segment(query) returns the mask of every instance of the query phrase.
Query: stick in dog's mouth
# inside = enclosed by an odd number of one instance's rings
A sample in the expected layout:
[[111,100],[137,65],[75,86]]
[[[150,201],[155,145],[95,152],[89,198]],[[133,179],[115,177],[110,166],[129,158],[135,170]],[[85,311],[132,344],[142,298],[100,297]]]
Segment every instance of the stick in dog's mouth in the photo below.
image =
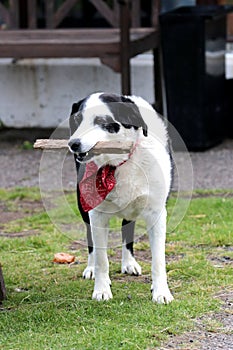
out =
[[[97,142],[92,149],[87,152],[80,153],[78,154],[84,157],[91,154],[91,155],[110,154],[123,154],[130,153],[133,147],[133,143],[130,141],[104,141],[100,142]],[[60,139],[38,139],[34,144],[34,148],[37,149],[67,149],[68,147],[68,140]]]

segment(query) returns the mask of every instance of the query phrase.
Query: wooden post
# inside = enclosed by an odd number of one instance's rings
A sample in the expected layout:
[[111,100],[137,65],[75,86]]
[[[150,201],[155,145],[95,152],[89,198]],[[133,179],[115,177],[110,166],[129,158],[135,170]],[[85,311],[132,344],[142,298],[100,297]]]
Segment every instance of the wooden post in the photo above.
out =
[[33,29],[37,28],[37,7],[36,0],[28,0],[27,6],[28,16],[28,28]]
[[131,93],[131,83],[130,60],[130,20],[131,22],[130,13],[130,1],[128,0],[118,0],[120,5],[120,31],[121,35],[120,40],[120,46],[121,51],[120,55],[121,65],[121,86],[122,94],[126,95],[130,95]]
[[[162,91],[163,77],[163,71],[161,53],[161,45],[159,40],[159,47],[153,49],[153,63],[154,85],[155,107],[155,108],[158,113],[163,114],[163,95]],[[159,19],[158,21],[160,10],[160,1],[158,0],[152,0],[151,14],[152,12],[151,18],[152,26],[158,30],[160,30],[159,25]]]
[[54,0],[47,0],[45,4],[46,16],[46,28],[51,29],[55,28],[54,27]]
[[19,28],[19,5],[18,0],[9,0],[10,9],[11,25],[11,29],[14,28]]
[[153,61],[154,78],[155,106],[156,111],[160,113],[161,114],[163,114],[163,105],[162,86],[162,67],[161,63],[160,50],[159,48],[155,48],[154,50],[153,48],[153,57],[154,63]]
[[140,27],[141,25],[141,11],[140,0],[134,0],[132,3],[132,17],[131,19],[132,23],[132,27],[135,28]]
[[4,282],[3,275],[1,267],[1,264],[0,266],[0,304],[6,297],[6,291]]

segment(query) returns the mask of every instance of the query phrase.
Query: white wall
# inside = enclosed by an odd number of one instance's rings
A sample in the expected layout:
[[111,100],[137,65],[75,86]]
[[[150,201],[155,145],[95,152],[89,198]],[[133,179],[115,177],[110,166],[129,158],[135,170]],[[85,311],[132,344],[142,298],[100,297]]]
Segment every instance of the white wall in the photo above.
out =
[[233,79],[233,49],[232,52],[227,52],[226,55],[226,78],[229,79]]
[[[0,124],[2,123],[8,127],[56,127],[63,121],[68,118],[72,103],[82,98],[95,91],[103,91],[120,93],[120,75],[115,73],[109,68],[101,64],[98,59],[34,59],[20,60],[15,63],[10,59],[0,59]],[[132,92],[137,95],[141,96],[150,102],[154,102],[153,75],[152,54],[145,54],[138,56],[132,60]],[[226,76],[228,79],[233,78],[233,52],[228,51],[226,55]]]
[[[56,127],[69,116],[71,105],[75,102],[93,92],[98,91],[103,91],[120,93],[120,75],[115,73],[109,68],[101,64],[99,59],[28,59],[20,60],[15,63],[10,59],[0,59],[0,122],[9,127]],[[143,97],[150,102],[154,102],[152,66],[152,56],[149,54],[145,54],[132,59],[132,92]]]

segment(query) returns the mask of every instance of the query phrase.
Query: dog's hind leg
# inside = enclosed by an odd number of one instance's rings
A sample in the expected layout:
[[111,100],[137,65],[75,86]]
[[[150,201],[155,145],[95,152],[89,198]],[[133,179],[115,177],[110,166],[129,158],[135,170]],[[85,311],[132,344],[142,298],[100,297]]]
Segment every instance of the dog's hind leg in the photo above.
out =
[[135,222],[133,221],[128,221],[124,219],[123,218],[122,225],[122,273],[125,273],[133,275],[141,275],[141,267],[136,261],[134,257],[133,245],[134,243],[134,236]]

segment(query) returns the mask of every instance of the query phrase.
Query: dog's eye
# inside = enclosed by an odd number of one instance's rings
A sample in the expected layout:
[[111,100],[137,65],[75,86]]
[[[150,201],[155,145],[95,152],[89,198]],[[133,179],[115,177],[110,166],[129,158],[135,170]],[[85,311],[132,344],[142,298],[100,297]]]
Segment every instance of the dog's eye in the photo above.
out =
[[94,121],[94,125],[98,125],[100,127],[104,130],[110,133],[118,133],[120,129],[120,124],[116,123],[112,117],[110,116],[97,116]]
[[103,125],[103,129],[109,132],[110,133],[118,133],[120,129],[120,125],[117,123],[109,123],[111,124],[107,124]]

